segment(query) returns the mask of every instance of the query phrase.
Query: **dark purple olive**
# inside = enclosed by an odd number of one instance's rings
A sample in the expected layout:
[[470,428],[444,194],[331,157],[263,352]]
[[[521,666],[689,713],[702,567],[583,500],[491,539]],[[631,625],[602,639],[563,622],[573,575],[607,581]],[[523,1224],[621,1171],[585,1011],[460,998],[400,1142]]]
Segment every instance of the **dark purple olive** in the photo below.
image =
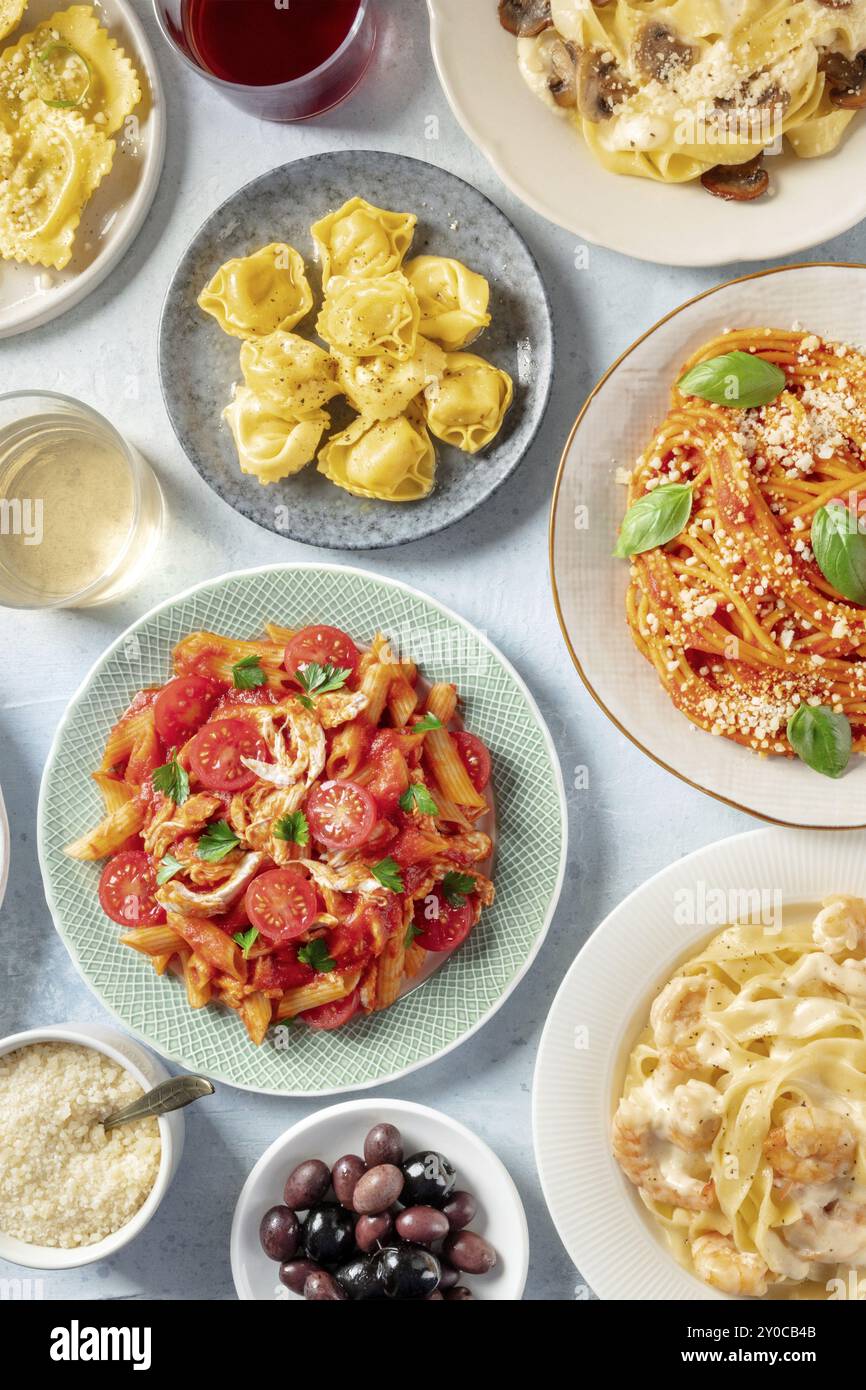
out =
[[281,1265],[279,1272],[280,1281],[295,1294],[302,1295],[307,1277],[313,1273],[318,1272],[319,1267],[311,1260],[304,1258],[298,1258],[286,1262]]
[[458,1283],[460,1276],[460,1272],[453,1267],[443,1256],[439,1255],[441,1270],[440,1282],[439,1287],[443,1293],[454,1287]]
[[396,1300],[416,1300],[425,1299],[438,1288],[441,1273],[439,1261],[430,1251],[407,1245],[399,1245],[384,1248],[372,1257],[387,1296]]
[[393,1124],[381,1123],[373,1127],[367,1135],[364,1144],[364,1157],[369,1168],[382,1164],[391,1164],[398,1166],[402,1163],[404,1154],[402,1137],[399,1130]]
[[459,1231],[471,1224],[477,1213],[477,1202],[473,1195],[467,1191],[456,1189],[442,1209],[447,1218],[451,1231]]
[[363,1215],[372,1215],[384,1212],[400,1197],[404,1186],[404,1178],[401,1169],[391,1164],[380,1164],[368,1170],[358,1181],[354,1191],[353,1205],[356,1212]]
[[406,1182],[401,1197],[405,1206],[430,1205],[441,1209],[450,1198],[456,1186],[456,1172],[449,1160],[435,1151],[421,1151],[406,1159],[401,1168]]
[[318,1264],[329,1267],[342,1264],[352,1256],[355,1246],[353,1217],[337,1203],[331,1202],[318,1205],[310,1210],[303,1224],[303,1240],[307,1255]]
[[260,1239],[263,1250],[268,1257],[276,1261],[283,1262],[292,1259],[297,1250],[299,1242],[299,1222],[295,1212],[285,1206],[278,1205],[273,1207],[266,1212],[260,1224]]
[[353,1154],[347,1154],[338,1159],[332,1168],[332,1180],[335,1193],[341,1205],[350,1210],[352,1209],[353,1197],[356,1185],[367,1169],[364,1161],[360,1156]]
[[324,1270],[319,1270],[309,1274],[304,1285],[304,1298],[311,1301],[348,1301],[348,1296],[334,1277]]
[[436,1241],[444,1239],[449,1233],[449,1222],[444,1213],[431,1206],[413,1206],[405,1209],[397,1216],[395,1224],[398,1235],[407,1242],[423,1246],[432,1246]]
[[470,1290],[465,1286],[458,1285],[446,1291],[443,1297],[445,1301],[462,1301],[473,1300],[474,1296]]
[[358,1256],[336,1271],[336,1279],[352,1301],[367,1301],[386,1298],[386,1293],[375,1256]]
[[393,1231],[393,1217],[388,1213],[359,1216],[355,1226],[355,1240],[358,1247],[363,1253],[369,1253],[386,1241]]
[[326,1164],[319,1159],[311,1159],[301,1163],[291,1172],[285,1184],[284,1195],[285,1205],[295,1211],[306,1211],[323,1200],[331,1184],[331,1173]]
[[480,1275],[488,1272],[496,1265],[497,1258],[495,1250],[482,1236],[470,1231],[462,1231],[449,1234],[443,1245],[443,1254],[455,1268],[466,1273]]
[[428,1295],[425,1301],[444,1301],[443,1294],[436,1290],[432,1294]]

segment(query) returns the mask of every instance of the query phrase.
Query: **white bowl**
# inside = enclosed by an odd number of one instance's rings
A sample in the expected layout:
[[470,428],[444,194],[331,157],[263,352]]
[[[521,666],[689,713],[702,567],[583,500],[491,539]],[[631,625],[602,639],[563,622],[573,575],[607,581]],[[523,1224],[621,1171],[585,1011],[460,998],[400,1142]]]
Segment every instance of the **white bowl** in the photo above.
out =
[[[161,1142],[160,1166],[153,1186],[146,1200],[130,1221],[108,1237],[91,1245],[66,1249],[30,1244],[0,1232],[0,1258],[25,1267],[47,1270],[63,1270],[94,1263],[114,1254],[134,1239],[146,1226],[163,1200],[179,1164],[184,1145],[185,1119],[180,1110],[158,1118]],[[40,1042],[65,1042],[91,1048],[104,1054],[123,1067],[143,1089],[148,1090],[167,1078],[169,1073],[161,1063],[137,1043],[111,1027],[95,1023],[69,1023],[21,1032],[0,1040],[0,1055]]]
[[528,1272],[529,1245],[527,1223],[520,1195],[504,1165],[488,1146],[464,1126],[439,1111],[418,1104],[389,1099],[375,1098],[345,1102],[320,1111],[290,1128],[269,1147],[256,1164],[243,1187],[234,1214],[231,1233],[231,1267],[239,1298],[244,1301],[303,1301],[279,1282],[278,1265],[263,1253],[259,1240],[259,1225],[267,1209],[282,1202],[284,1183],[294,1167],[305,1159],[318,1156],[330,1165],[346,1153],[361,1153],[366,1133],[379,1122],[394,1123],[402,1132],[406,1155],[426,1147],[445,1154],[457,1168],[457,1187],[471,1191],[478,1201],[478,1214],[470,1227],[491,1242],[499,1257],[493,1271],[484,1277],[464,1276],[477,1300],[506,1301],[521,1300]]
[[533,1127],[536,1161],[544,1194],[559,1236],[585,1280],[602,1300],[716,1300],[726,1298],[681,1267],[665,1247],[660,1229],[611,1155],[610,1123],[619,1098],[628,1055],[647,1019],[652,999],[680,963],[723,928],[712,922],[678,925],[674,909],[688,890],[696,904],[713,902],[717,888],[738,895],[755,893],[780,894],[783,911],[800,904],[813,909],[832,892],[866,896],[866,833],[827,836],[793,830],[762,829],[711,844],[668,867],[630,894],[594,932],[568,971],[552,1005],[539,1046],[533,1086]]

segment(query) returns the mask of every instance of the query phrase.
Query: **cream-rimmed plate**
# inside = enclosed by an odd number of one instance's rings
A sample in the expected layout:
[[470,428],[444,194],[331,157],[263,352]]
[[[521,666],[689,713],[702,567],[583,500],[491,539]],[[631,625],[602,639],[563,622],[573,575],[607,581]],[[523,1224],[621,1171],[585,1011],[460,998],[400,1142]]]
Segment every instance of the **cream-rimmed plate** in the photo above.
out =
[[866,826],[866,761],[856,757],[840,782],[823,777],[799,761],[782,758],[763,759],[730,741],[697,730],[673,706],[649,663],[635,649],[624,615],[629,566],[611,555],[626,504],[626,488],[616,481],[617,469],[631,469],[668,409],[670,388],[686,358],[701,345],[729,326],[791,329],[796,320],[811,332],[866,347],[866,266],[802,265],[771,271],[726,284],[686,303],[650,330],[614,365],[592,393],[566,445],[554,494],[551,521],[551,575],[561,627],[575,664],[590,692],[611,720],[650,757],[686,782],[731,805],[772,822],[795,826],[838,829]]
[[[680,1300],[725,1298],[682,1268],[666,1248],[657,1226],[610,1153],[610,1123],[618,1100],[628,1054],[647,1019],[652,1000],[677,965],[723,928],[711,910],[701,920],[703,903],[715,907],[718,889],[728,896],[732,917],[755,903],[765,912],[815,906],[832,893],[866,896],[866,835],[822,836],[800,831],[763,828],[707,846],[663,870],[628,896],[593,933],[568,972],[551,1007],[539,1047],[533,1086],[533,1126],[536,1160],[544,1195],[561,1240],[590,1287],[603,1299]],[[690,893],[693,909],[691,926],[680,922]]]
[[440,81],[456,118],[511,191],[535,211],[586,241],[644,260],[670,265],[707,266],[797,254],[847,230],[866,216],[866,186],[857,175],[866,158],[866,118],[853,122],[839,150],[825,158],[800,160],[789,154],[768,160],[774,193],[752,204],[725,203],[707,194],[700,184],[669,185],[612,173],[597,162],[577,131],[551,111],[528,87],[518,68],[516,39],[499,24],[496,0],[429,0],[432,51]]
[[[563,781],[552,741],[532,696],[511,666],[476,629],[436,601],[403,584],[348,567],[297,563],[238,572],[194,587],[152,610],[120,636],[98,661],[71,702],[57,730],[41,784],[37,835],[46,898],[59,934],[88,985],[125,1026],[182,1067],[258,1092],[297,1095],[332,1094],[391,1081],[449,1052],[476,1031],[503,1004],[532,963],[544,940],[561,888],[566,853],[566,813]],[[334,1033],[292,1028],[289,1038],[273,1029],[262,1047],[253,1047],[235,1013],[213,1007],[191,1011],[179,980],[158,977],[148,962],[118,941],[121,932],[102,914],[96,894],[101,865],[72,861],[62,849],[100,819],[103,810],[89,773],[100,764],[107,733],[137,691],[169,677],[171,649],[184,634],[204,629],[241,637],[260,635],[267,620],[292,625],[329,621],[364,642],[381,629],[416,658],[425,679],[454,681],[459,686],[465,723],[487,743],[492,755],[496,812],[495,903],[485,912],[483,925],[427,980],[388,1009],[356,1020]]]
[[[72,259],[64,270],[56,271],[0,259],[0,339],[44,325],[78,303],[91,293],[120,261],[140,231],[155,196],[163,164],[166,139],[165,101],[156,61],[141,22],[130,0],[90,0],[99,19],[137,67],[143,98],[128,122],[114,137],[117,145],[112,169],[85,208],[76,236]],[[18,38],[58,10],[67,9],[73,0],[31,0],[20,25],[0,43],[0,50],[13,45]]]

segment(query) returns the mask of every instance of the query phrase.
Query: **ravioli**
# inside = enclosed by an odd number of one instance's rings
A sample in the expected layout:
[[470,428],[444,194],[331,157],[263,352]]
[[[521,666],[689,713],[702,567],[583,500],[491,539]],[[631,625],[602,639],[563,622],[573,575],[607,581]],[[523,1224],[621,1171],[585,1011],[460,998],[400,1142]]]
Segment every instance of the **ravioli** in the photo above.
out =
[[332,482],[357,497],[402,503],[420,500],[431,493],[435,477],[436,457],[434,448],[419,412],[414,411],[394,419],[372,422],[359,417],[343,432],[331,439],[319,455],[318,470]]
[[320,346],[292,333],[277,332],[265,338],[246,340],[241,347],[240,363],[246,385],[258,395],[271,400],[300,415],[319,409],[340,393],[341,387],[337,382],[337,362]]
[[0,181],[0,257],[54,269],[63,269],[71,258],[75,233],[85,204],[112,167],[115,143],[73,111],[48,108],[39,100],[26,106],[10,136],[9,152],[2,162],[3,177]]
[[352,407],[361,415],[370,420],[386,420],[402,414],[427,386],[436,381],[446,369],[446,354],[436,345],[419,336],[415,354],[402,362],[390,357],[355,358],[338,357],[338,382]]
[[28,0],[0,0],[0,39],[4,38],[14,30],[22,18],[27,7]]
[[365,357],[390,356],[406,362],[416,351],[420,313],[417,298],[408,281],[399,271],[382,276],[363,280],[335,277],[331,280],[317,324],[317,331],[335,352],[347,357]]
[[472,455],[487,445],[497,436],[513,398],[513,382],[508,374],[479,357],[468,353],[447,354],[446,369],[440,380],[428,387],[425,393],[427,425],[435,437]]
[[265,338],[278,331],[287,332],[294,328],[313,307],[313,295],[306,277],[303,259],[295,249],[283,243],[272,243],[245,257],[230,260],[223,265],[198,297],[199,306],[214,317],[227,334],[246,339]]
[[434,256],[420,256],[406,264],[405,273],[417,296],[421,312],[420,333],[453,352],[470,345],[492,321],[488,311],[490,290],[487,280],[456,260]]
[[355,278],[379,277],[399,269],[412,242],[417,219],[413,214],[393,212],[376,207],[359,196],[347,202],[338,210],[313,225],[311,231],[321,264],[323,289],[327,289],[331,276]]
[[246,386],[236,388],[234,399],[222,414],[233,434],[242,473],[254,475],[263,486],[273,483],[299,472],[312,461],[330,421],[326,410],[315,411],[301,418],[270,400],[258,396]]

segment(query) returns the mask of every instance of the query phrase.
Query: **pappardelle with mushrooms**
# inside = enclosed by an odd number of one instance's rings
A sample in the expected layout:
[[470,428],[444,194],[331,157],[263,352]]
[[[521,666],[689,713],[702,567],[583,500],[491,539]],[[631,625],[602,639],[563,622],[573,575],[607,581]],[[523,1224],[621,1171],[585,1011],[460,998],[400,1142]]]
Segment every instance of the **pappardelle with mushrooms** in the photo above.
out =
[[[414,215],[381,209],[356,196],[310,228],[322,274],[323,298],[315,325],[323,347],[296,331],[315,304],[302,256],[290,245],[274,243],[222,265],[197,300],[228,334],[244,339],[240,357],[243,379],[223,413],[236,445],[241,471],[267,486],[298,473],[317,457],[319,473],[356,497],[404,504],[425,498],[434,488],[437,458],[433,437],[473,456],[494,441],[514,400],[511,376],[482,357],[465,351],[490,324],[488,280],[455,259],[425,254],[406,261],[418,221]],[[329,406],[341,397],[357,415],[332,435]]]
[[775,923],[730,926],[678,970],[653,1001],[648,1022],[630,1056],[612,1130],[613,1155],[657,1222],[672,1254],[703,1281],[730,1296],[829,1298],[851,1271],[866,1268],[866,901],[835,895],[814,917],[791,910]]
[[450,682],[423,687],[413,660],[396,655],[381,633],[364,650],[338,628],[317,625],[296,630],[269,623],[264,640],[242,641],[206,632],[191,633],[174,648],[172,679],[139,692],[109,734],[101,767],[92,775],[104,801],[104,818],[65,850],[76,861],[107,860],[98,885],[99,903],[109,919],[127,929],[121,942],[149,958],[159,976],[169,969],[183,977],[190,1008],[219,1003],[237,1011],[253,1043],[261,1044],[271,1024],[296,1018],[314,1028],[331,1031],[357,1015],[387,1008],[422,969],[429,953],[451,952],[466,940],[495,894],[485,869],[493,849],[486,828],[491,759],[482,741],[458,725],[458,692]]
[[728,200],[750,201],[764,194],[770,184],[762,153],[783,135],[793,153],[805,159],[828,154],[837,147],[858,110],[866,106],[866,0],[717,0],[498,0],[501,23],[518,38],[518,60],[523,77],[539,98],[580,132],[599,162],[614,172],[678,183],[699,179],[710,193]]

